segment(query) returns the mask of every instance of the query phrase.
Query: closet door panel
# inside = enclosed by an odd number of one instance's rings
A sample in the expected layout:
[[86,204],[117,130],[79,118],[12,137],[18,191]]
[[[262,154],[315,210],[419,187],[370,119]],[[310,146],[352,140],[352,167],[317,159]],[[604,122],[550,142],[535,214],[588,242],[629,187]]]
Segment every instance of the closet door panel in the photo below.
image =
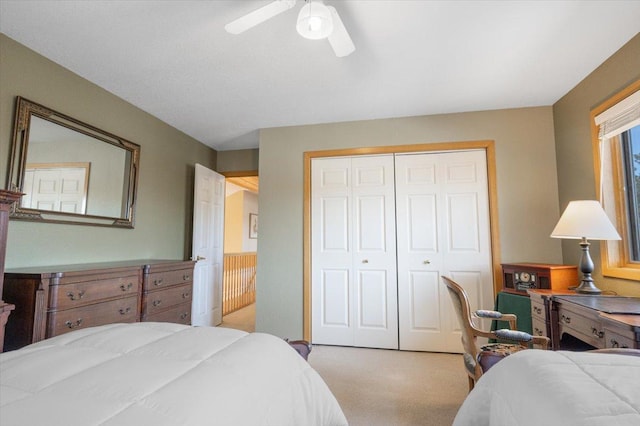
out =
[[480,251],[478,212],[478,198],[476,193],[467,193],[465,194],[451,194],[447,196],[447,239],[448,251],[451,253],[465,253],[469,252],[476,253]]
[[[410,330],[419,331],[440,331],[440,310],[438,305],[434,305],[433,301],[438,300],[440,296],[439,289],[438,274],[434,272],[414,271],[409,271],[410,291],[408,311],[408,316],[410,320],[409,325]],[[425,307],[431,307],[426,310]]]
[[350,314],[349,303],[349,276],[350,274],[348,270],[331,270],[327,269],[323,271],[322,296],[323,300],[331,300],[333,303],[323,303],[322,322],[323,326],[349,328],[349,318]]
[[395,249],[393,155],[351,158],[325,158],[312,160],[312,342],[317,343],[386,348],[397,348],[397,295]]
[[423,195],[406,195],[406,222],[408,239],[407,242],[408,246],[407,251],[413,253],[438,253],[437,228],[437,202],[435,194],[427,194]]
[[392,155],[352,157],[353,182],[352,195],[354,209],[354,242],[353,271],[357,281],[354,310],[356,328],[354,332],[354,346],[398,349],[397,301],[397,286],[395,228],[394,165]]
[[353,327],[351,302],[352,294],[351,284],[352,280],[352,255],[350,182],[351,178],[350,161],[343,159],[314,159],[312,167],[312,289],[312,333],[314,343],[327,344],[352,345]]
[[[399,336],[401,349],[450,352],[460,352],[459,333],[453,329],[458,327],[451,301],[440,279],[442,275],[451,276],[452,271],[475,273],[482,272],[480,281],[485,292],[492,294],[492,279],[488,225],[488,190],[486,178],[486,159],[484,151],[465,151],[437,153],[396,155],[396,179],[398,266]],[[492,310],[493,305],[489,298],[481,297],[479,305]]]
[[[395,309],[397,302],[394,297],[392,301],[389,300],[389,278],[386,270],[368,270],[358,273],[357,316],[356,325],[357,329],[355,334],[354,345],[360,347],[368,347],[392,349],[398,349],[397,324],[395,317]],[[389,310],[390,305],[394,309],[390,312],[394,315],[391,316]],[[395,284],[395,280],[391,281]]]
[[387,329],[388,325],[386,312],[387,300],[387,284],[386,271],[361,271],[358,280],[358,327],[364,329],[370,328],[377,329]]
[[382,253],[388,253],[387,234],[386,230],[388,221],[393,218],[387,217],[386,205],[389,200],[383,196],[365,196],[363,197],[357,197],[355,201],[356,209],[356,223],[355,228],[356,232],[356,236],[355,240],[357,245],[356,250],[360,253],[369,252]]
[[320,243],[322,252],[328,254],[330,253],[335,254],[344,255],[349,252],[349,217],[348,198],[344,196],[340,197],[325,197],[319,198],[320,208],[320,219],[322,222],[320,228],[322,233],[317,236],[321,238]]

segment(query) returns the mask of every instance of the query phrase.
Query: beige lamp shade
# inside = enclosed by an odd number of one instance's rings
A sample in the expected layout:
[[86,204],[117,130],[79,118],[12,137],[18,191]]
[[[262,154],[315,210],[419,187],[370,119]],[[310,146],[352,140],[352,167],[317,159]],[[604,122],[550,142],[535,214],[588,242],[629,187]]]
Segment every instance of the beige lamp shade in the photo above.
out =
[[598,201],[590,200],[579,200],[570,202],[551,234],[552,238],[576,239],[605,240],[621,240],[620,236],[606,214]]

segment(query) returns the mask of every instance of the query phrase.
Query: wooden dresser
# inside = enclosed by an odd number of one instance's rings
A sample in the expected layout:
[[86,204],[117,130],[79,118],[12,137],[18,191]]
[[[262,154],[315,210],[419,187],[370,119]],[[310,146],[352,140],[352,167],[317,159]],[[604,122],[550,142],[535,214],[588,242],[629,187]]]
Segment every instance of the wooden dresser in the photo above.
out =
[[169,262],[165,263],[148,264],[143,267],[143,288],[141,321],[172,322],[186,324],[191,324],[191,305],[193,285],[193,274],[194,266],[193,262]]
[[5,326],[12,311],[15,307],[15,305],[4,301],[3,297],[4,269],[8,231],[8,225],[10,210],[13,204],[21,199],[22,193],[5,190],[0,190],[0,352],[3,352],[4,344]]
[[[190,308],[192,280],[194,262],[170,260],[138,260],[132,261],[26,268],[11,270],[4,273],[5,283],[3,297],[16,306],[15,314],[6,324],[6,350],[12,350],[51,337],[81,328],[119,322],[158,321],[190,324]],[[146,307],[154,301],[149,298],[152,293],[167,295],[174,288],[180,288],[180,296],[187,294],[180,301],[180,313],[173,316],[167,312],[173,303],[166,297],[161,297],[153,313]],[[154,287],[153,279],[162,284],[148,292],[148,288]],[[188,314],[181,318],[186,309]]]

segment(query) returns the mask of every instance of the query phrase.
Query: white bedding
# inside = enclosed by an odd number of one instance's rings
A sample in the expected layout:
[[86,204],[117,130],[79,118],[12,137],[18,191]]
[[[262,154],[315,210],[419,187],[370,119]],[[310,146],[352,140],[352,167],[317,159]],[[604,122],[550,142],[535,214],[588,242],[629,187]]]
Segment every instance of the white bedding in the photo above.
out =
[[220,328],[186,326],[173,323],[114,324],[75,331],[0,355],[0,426],[58,425],[62,426],[127,425],[179,426],[196,425],[346,425],[347,421],[336,400],[316,371],[284,341],[271,335]]
[[573,426],[640,426],[640,357],[624,355],[581,352],[526,350],[512,355],[502,360],[481,377],[474,389],[465,400],[454,421],[454,426],[481,426],[486,425],[499,426],[552,425]]

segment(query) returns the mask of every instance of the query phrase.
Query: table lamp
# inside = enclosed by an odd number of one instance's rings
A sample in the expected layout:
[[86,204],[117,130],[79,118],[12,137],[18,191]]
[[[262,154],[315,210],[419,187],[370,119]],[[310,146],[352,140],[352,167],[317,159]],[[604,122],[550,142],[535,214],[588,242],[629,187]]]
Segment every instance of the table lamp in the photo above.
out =
[[582,254],[580,262],[580,269],[583,275],[580,285],[576,288],[576,292],[590,294],[600,294],[601,290],[596,287],[591,276],[594,268],[594,265],[589,253],[589,244],[588,239],[595,240],[620,240],[621,238],[617,231],[605,213],[599,202],[592,200],[577,200],[569,203],[551,234],[551,238],[576,239],[581,239],[580,246],[582,250]]

